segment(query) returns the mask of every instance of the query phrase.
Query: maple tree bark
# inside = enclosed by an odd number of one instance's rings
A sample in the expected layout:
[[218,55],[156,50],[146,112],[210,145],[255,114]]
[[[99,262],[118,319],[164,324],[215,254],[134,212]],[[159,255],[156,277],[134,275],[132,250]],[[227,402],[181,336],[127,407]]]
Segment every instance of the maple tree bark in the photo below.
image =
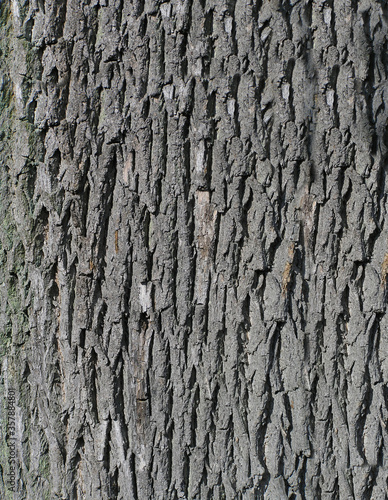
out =
[[[383,0],[170,0],[14,0],[0,3],[0,219],[1,469],[0,497],[27,499],[388,499],[387,470],[388,325],[386,312],[388,265],[387,228],[387,135],[388,7]],[[15,389],[17,467],[15,492],[10,491],[7,393]]]

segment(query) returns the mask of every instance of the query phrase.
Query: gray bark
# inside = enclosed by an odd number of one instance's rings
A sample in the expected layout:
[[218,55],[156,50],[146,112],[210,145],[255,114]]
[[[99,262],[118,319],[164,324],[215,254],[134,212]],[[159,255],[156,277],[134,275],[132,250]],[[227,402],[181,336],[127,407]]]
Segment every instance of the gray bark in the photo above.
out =
[[[388,264],[387,230],[388,6],[384,0],[170,0],[16,0],[0,2],[0,108],[1,166],[0,234],[1,434],[1,498],[36,499],[202,499],[387,499],[388,332],[386,315]],[[16,388],[17,482],[14,495],[6,484],[9,467],[6,398],[11,387]]]

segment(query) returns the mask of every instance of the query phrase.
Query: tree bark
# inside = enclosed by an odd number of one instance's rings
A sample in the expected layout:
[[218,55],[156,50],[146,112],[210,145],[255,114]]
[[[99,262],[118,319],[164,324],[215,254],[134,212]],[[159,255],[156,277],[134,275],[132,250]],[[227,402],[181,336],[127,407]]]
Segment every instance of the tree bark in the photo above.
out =
[[[0,251],[1,427],[1,499],[201,499],[387,499],[388,331],[386,310],[388,269],[387,223],[388,7],[384,0],[84,0],[14,0],[0,3],[0,127],[1,149]],[[7,396],[14,387],[16,396],[16,486],[10,491],[10,424]]]

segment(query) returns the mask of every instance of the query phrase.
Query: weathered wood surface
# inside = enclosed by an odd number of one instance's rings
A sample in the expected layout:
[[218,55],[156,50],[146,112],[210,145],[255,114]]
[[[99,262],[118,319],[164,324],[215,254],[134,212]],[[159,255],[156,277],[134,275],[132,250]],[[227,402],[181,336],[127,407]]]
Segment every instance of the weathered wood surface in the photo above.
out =
[[[388,6],[383,0],[172,0],[167,2],[134,0],[16,0],[1,2],[1,89],[0,313],[2,393],[17,388],[18,499],[282,499],[388,499],[387,478],[388,327],[386,311],[388,264],[387,228]],[[5,481],[8,468],[3,404],[1,465]],[[0,497],[12,498],[3,481]]]

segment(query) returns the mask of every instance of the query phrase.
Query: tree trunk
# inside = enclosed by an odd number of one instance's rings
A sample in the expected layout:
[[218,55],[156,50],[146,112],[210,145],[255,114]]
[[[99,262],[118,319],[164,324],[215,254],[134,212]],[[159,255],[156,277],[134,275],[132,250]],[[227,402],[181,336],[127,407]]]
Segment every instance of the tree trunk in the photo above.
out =
[[[388,7],[384,0],[101,0],[4,0],[0,5],[0,119],[1,157],[0,242],[1,434],[1,498],[107,500],[244,499],[387,499],[388,331],[386,310],[388,269],[387,225]],[[16,448],[14,487],[10,473],[13,442]],[[11,390],[15,390],[15,426],[12,422]]]

